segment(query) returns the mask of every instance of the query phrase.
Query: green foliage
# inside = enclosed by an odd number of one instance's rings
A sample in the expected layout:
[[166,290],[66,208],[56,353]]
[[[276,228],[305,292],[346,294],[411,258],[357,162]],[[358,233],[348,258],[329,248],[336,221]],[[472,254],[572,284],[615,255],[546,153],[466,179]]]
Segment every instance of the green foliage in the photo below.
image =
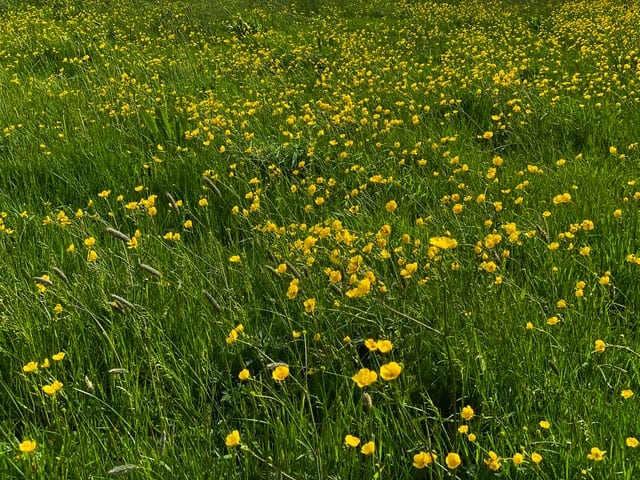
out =
[[[573,2],[264,1],[194,2],[0,1],[0,252],[0,434],[2,478],[272,478],[595,478],[633,477],[636,459],[639,340],[638,247],[640,54],[630,40],[639,33],[640,5],[619,1]],[[361,440],[356,447],[347,444],[347,434]]]

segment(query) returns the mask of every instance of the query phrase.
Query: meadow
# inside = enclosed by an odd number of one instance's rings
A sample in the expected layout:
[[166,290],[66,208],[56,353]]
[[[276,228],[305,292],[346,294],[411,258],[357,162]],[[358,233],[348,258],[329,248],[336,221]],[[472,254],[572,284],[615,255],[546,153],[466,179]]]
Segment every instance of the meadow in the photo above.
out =
[[0,0],[0,477],[8,479],[446,479],[634,479],[640,475],[640,331],[640,145],[640,2],[616,0],[534,1],[238,0],[216,1]]

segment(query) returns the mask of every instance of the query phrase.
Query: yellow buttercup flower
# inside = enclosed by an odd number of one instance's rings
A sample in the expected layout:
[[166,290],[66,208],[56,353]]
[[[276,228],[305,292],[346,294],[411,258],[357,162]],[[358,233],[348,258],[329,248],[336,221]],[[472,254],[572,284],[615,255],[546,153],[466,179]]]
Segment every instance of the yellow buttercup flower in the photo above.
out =
[[305,309],[305,312],[309,313],[313,313],[315,310],[316,302],[315,298],[309,298],[303,302],[303,305]]
[[629,389],[624,389],[626,390],[622,390],[621,395],[625,400],[630,398],[633,397],[634,393],[633,391]]
[[488,453],[488,458],[484,459],[484,462],[491,471],[497,471],[501,468],[500,459],[496,452],[490,450]]
[[601,450],[597,447],[592,447],[589,454],[587,454],[587,459],[590,460],[598,462],[604,460],[604,456],[606,452]]
[[372,338],[369,338],[365,340],[364,344],[366,348],[370,351],[376,351],[378,348],[377,342]]
[[289,367],[285,365],[279,365],[273,370],[272,374],[272,378],[276,381],[280,382],[285,380],[289,375]]
[[349,434],[345,436],[345,444],[349,446],[354,448],[358,446],[359,445],[361,441],[358,437]]
[[452,249],[457,248],[458,244],[457,240],[450,237],[441,236],[443,237],[433,237],[429,239],[429,244],[443,250]]
[[387,212],[391,213],[397,209],[398,205],[396,201],[394,200],[390,200],[390,201],[386,203],[385,208]]
[[54,396],[58,391],[62,389],[63,385],[63,383],[58,381],[59,380],[55,380],[53,383],[46,385],[43,386],[42,389],[44,393],[50,396]]
[[233,431],[225,437],[225,444],[226,446],[231,448],[240,445],[240,440],[241,442],[239,431],[235,430]]
[[33,452],[36,448],[37,445],[35,441],[29,440],[23,440],[18,446],[20,452],[25,453],[29,453]]
[[452,470],[455,469],[461,465],[461,459],[459,454],[454,452],[449,452],[445,458],[445,462],[448,468]]
[[464,407],[463,408],[461,412],[461,416],[464,420],[468,421],[472,420],[475,414],[473,408],[468,405]]
[[360,452],[364,455],[371,455],[375,452],[375,448],[376,446],[374,441],[369,441],[362,446]]
[[373,383],[377,380],[377,373],[366,368],[362,368],[351,378],[359,386],[357,387],[363,388]]
[[392,362],[385,364],[380,367],[380,377],[387,381],[391,381],[397,379],[401,373],[402,369],[401,365],[396,362]]
[[389,340],[378,340],[376,343],[377,350],[382,353],[386,353],[390,352],[393,348],[393,343]]
[[435,453],[422,451],[413,456],[413,466],[418,469],[422,469],[430,465],[437,460],[437,456]]
[[348,298],[358,298],[364,296],[370,292],[371,285],[371,281],[367,278],[363,278],[363,279],[359,281],[356,288],[347,291],[346,294]]
[[35,372],[38,368],[38,362],[34,361],[30,361],[22,367],[23,372],[26,373],[30,373]]

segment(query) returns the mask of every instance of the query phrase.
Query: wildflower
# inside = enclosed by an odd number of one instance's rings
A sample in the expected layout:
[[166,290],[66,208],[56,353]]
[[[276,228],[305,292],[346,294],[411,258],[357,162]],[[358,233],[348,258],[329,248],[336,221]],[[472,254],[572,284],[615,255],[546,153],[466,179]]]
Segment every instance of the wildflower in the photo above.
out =
[[632,448],[637,448],[640,444],[640,442],[634,437],[627,437],[625,441],[627,447]]
[[587,458],[588,460],[592,460],[598,462],[603,460],[605,455],[606,451],[602,451],[597,447],[592,447],[589,454],[587,454]]
[[43,386],[42,389],[44,393],[50,396],[54,396],[63,386],[63,384],[57,380],[56,379],[53,383],[46,385]]
[[357,387],[363,388],[373,383],[377,380],[377,373],[366,368],[362,368],[351,378],[359,386]]
[[372,455],[375,451],[375,442],[373,441],[369,441],[362,446],[360,452],[364,455]]
[[348,434],[345,437],[345,444],[349,446],[354,448],[358,446],[361,441],[358,437]]
[[369,338],[365,340],[364,344],[367,349],[372,352],[377,350],[378,346],[376,341],[372,338]]
[[473,419],[474,415],[474,411],[472,407],[468,405],[464,407],[463,408],[461,412],[461,416],[465,421],[469,421]]
[[619,218],[622,216],[622,210],[620,209],[615,209],[613,213],[614,217]]
[[443,250],[452,249],[456,248],[458,244],[457,240],[449,237],[433,237],[429,239],[429,244]]
[[532,330],[534,327],[533,323],[529,321],[530,322],[527,322],[525,326],[526,330]]
[[183,227],[186,229],[191,229],[193,228],[193,224],[192,220],[188,219],[183,223]]
[[175,241],[179,241],[180,239],[180,233],[174,233],[170,231],[169,231],[162,237],[166,240]]
[[90,250],[88,253],[87,258],[87,262],[92,263],[90,262],[94,262],[97,260],[98,256],[95,250]]
[[232,330],[231,330],[227,338],[226,337],[226,342],[227,344],[231,344],[237,341],[238,336],[238,332],[234,329]]
[[621,395],[625,400],[631,398],[634,394],[634,392],[633,391],[629,389],[624,389],[626,390],[622,390]]
[[468,441],[472,442],[472,443],[476,441],[477,438],[475,434],[471,433],[467,436]]
[[557,316],[553,316],[547,319],[547,324],[551,326],[558,324],[560,321],[560,320]]
[[536,452],[533,452],[531,455],[531,459],[533,463],[537,465],[540,464],[543,459],[542,455]]
[[66,252],[68,253],[72,253],[75,249],[75,245],[72,243],[67,247]]
[[551,425],[550,422],[546,421],[547,420],[543,420],[539,422],[539,426],[543,429],[549,429]]
[[285,380],[289,375],[289,367],[286,365],[279,365],[273,370],[272,374],[272,378],[276,381],[281,382]]
[[43,362],[41,363],[39,367],[45,369],[49,367],[50,366],[50,362],[48,358],[45,358]]
[[599,339],[595,341],[595,352],[600,353],[604,352],[606,347],[606,343],[603,341]]
[[65,352],[59,352],[51,356],[52,360],[57,361],[62,361],[65,357]]
[[287,292],[287,298],[291,300],[295,298],[297,296],[299,289],[299,281],[297,278],[293,278],[295,279],[292,279],[288,287]]
[[23,366],[22,369],[24,373],[30,373],[35,372],[38,368],[38,362],[34,361],[30,361],[30,362]]
[[428,466],[433,463],[437,459],[437,455],[435,453],[422,451],[413,456],[413,466],[418,469],[422,469]]
[[339,283],[342,279],[341,271],[337,270],[330,270],[328,273],[330,283],[333,284]]
[[245,368],[239,372],[238,377],[241,381],[246,381],[250,379],[250,374],[249,370]]
[[460,427],[459,425],[458,432],[461,434],[467,434],[469,430],[469,426],[467,425],[461,425]]
[[452,470],[456,468],[462,464],[459,454],[453,452],[449,452],[445,458],[445,462],[448,468]]
[[234,255],[230,257],[229,260],[230,263],[240,263],[241,261],[241,259],[239,255]]
[[491,471],[498,471],[500,468],[500,459],[497,454],[493,451],[490,450],[488,453],[489,457],[485,459],[484,458],[484,462]]
[[418,268],[418,264],[417,262],[413,262],[413,263],[406,264],[404,268],[400,271],[400,275],[404,278],[406,279],[411,278]]
[[493,138],[494,134],[492,131],[486,131],[482,134],[481,138],[486,140],[490,140]]
[[206,197],[203,197],[199,199],[198,203],[200,207],[207,207],[208,205],[208,201]]
[[316,302],[315,298],[307,298],[309,299],[305,300],[303,304],[305,309],[305,312],[309,313],[313,313],[315,310]]
[[401,374],[402,368],[397,362],[392,362],[385,364],[380,367],[380,376],[386,381],[391,381],[396,379]]
[[387,353],[391,351],[393,348],[393,343],[389,340],[379,340],[376,342],[376,346],[379,352],[383,353]]
[[523,463],[524,459],[524,456],[520,453],[515,453],[512,458],[512,460],[515,465],[519,465]]
[[226,436],[225,441],[225,445],[228,447],[232,448],[237,446],[240,445],[240,435],[238,430],[235,430]]
[[346,294],[348,298],[357,298],[365,296],[370,290],[371,282],[368,278],[364,278],[358,282],[358,284],[356,288],[347,291]]
[[37,445],[35,441],[31,440],[23,440],[18,446],[20,452],[25,453],[29,453],[33,452],[36,448]]
[[553,197],[553,204],[556,205],[570,202],[572,198],[570,194],[568,193],[562,193],[564,194],[559,194]]
[[395,200],[391,200],[385,204],[385,208],[387,212],[391,213],[396,210],[398,205],[396,201]]

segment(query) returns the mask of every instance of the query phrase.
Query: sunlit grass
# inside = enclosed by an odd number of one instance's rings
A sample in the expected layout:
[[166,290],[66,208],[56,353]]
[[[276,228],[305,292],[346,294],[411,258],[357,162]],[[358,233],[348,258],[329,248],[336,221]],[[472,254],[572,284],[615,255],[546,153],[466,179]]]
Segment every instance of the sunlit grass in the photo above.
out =
[[638,451],[637,400],[640,346],[636,324],[638,306],[640,168],[638,150],[640,50],[632,41],[640,23],[640,5],[615,1],[524,4],[520,2],[299,2],[37,2],[6,1],[0,7],[3,28],[0,38],[0,243],[1,473],[8,478],[89,478],[122,475],[132,478],[491,478],[635,478]]

